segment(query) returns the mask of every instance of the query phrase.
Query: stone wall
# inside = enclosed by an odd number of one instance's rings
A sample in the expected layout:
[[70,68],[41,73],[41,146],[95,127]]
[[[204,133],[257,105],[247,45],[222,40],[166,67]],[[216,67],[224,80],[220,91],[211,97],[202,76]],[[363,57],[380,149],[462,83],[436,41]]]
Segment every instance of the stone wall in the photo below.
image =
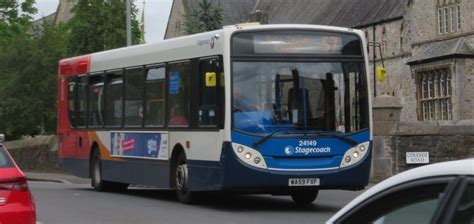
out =
[[[457,131],[440,133],[433,133],[432,130],[436,128],[436,124],[430,127],[424,126],[430,129],[425,131],[419,130],[412,134],[400,133],[390,136],[374,136],[373,169],[373,181],[377,182],[393,175],[422,165],[414,165],[406,164],[406,152],[429,152],[429,157],[430,163],[434,163],[469,158],[474,158],[474,125],[468,125],[461,129],[456,127]],[[420,129],[420,125],[416,123],[406,124],[405,128],[410,125],[410,129]],[[397,131],[400,132],[403,128]]]
[[58,149],[57,140],[55,136],[39,136],[41,137],[30,138],[14,141],[10,141],[5,143],[5,147],[6,147],[22,170],[27,171],[42,171],[55,172],[62,171],[62,164],[58,153]]

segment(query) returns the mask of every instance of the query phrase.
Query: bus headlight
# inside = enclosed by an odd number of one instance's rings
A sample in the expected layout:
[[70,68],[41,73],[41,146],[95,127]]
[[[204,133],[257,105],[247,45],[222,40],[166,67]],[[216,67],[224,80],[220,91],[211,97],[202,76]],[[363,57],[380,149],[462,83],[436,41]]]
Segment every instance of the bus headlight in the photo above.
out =
[[234,143],[232,143],[232,147],[234,152],[240,160],[248,165],[255,167],[266,169],[267,167],[265,161],[263,157],[258,151],[246,146]]
[[340,165],[341,168],[353,165],[357,163],[363,159],[369,150],[368,150],[370,142],[366,142],[359,144],[349,149],[344,155]]

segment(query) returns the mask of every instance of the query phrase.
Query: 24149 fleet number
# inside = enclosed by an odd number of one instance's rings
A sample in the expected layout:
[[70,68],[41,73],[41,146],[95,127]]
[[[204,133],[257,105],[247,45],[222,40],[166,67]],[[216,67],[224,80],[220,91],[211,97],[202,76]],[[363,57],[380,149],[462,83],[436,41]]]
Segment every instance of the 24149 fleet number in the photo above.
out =
[[300,147],[311,146],[315,146],[317,145],[317,141],[315,140],[299,140],[299,145]]

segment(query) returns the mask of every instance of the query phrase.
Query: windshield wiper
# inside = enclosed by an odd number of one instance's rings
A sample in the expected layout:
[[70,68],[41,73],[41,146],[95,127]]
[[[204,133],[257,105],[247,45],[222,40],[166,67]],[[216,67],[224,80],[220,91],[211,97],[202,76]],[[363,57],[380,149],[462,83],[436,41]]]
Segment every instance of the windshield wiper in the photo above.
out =
[[331,137],[339,139],[350,144],[352,145],[350,146],[355,146],[359,144],[358,142],[352,139],[339,135],[332,133],[314,133],[309,135],[314,135],[320,137]]
[[[304,135],[313,135],[319,137],[331,137],[339,139],[345,142],[350,144],[351,146],[355,146],[359,144],[358,142],[349,138],[339,135],[337,135],[333,133],[304,133]],[[270,138],[275,134],[281,132],[286,132],[294,129],[279,129],[281,130],[276,130],[263,137],[257,141],[253,142],[253,146],[256,147]]]
[[286,132],[294,129],[290,128],[287,129],[282,129],[276,130],[263,137],[257,141],[253,142],[253,145],[256,149],[258,146],[259,145],[264,142],[270,138],[275,134],[281,132]]

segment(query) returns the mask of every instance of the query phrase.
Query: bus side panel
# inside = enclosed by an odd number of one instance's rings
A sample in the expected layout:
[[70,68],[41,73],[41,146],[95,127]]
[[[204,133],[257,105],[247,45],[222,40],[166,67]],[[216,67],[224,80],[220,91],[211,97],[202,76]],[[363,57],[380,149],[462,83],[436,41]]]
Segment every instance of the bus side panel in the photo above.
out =
[[[125,183],[146,185],[155,186],[161,188],[170,188],[170,165],[168,160],[164,160],[141,158],[137,158],[115,157],[111,155],[111,134],[114,132],[106,131],[90,132],[90,141],[93,148],[96,144],[99,148],[102,161],[102,178],[108,181]],[[134,132],[136,134],[140,133]],[[82,155],[86,156],[87,154]]]
[[151,186],[155,186],[159,188],[163,188],[170,189],[170,176],[169,178],[170,170],[170,166],[168,161],[149,160],[141,159],[125,159],[121,161],[107,160],[102,161],[102,173],[104,180],[116,182],[135,184],[146,185]]
[[72,157],[64,157],[63,160],[63,165],[65,170],[70,173],[76,176],[84,178],[88,178],[90,177],[89,168],[89,160],[85,159],[81,159]]
[[75,175],[80,177],[89,178],[90,176],[89,167],[90,169],[90,159],[89,161],[91,150],[91,144],[89,135],[89,131],[82,131],[72,130],[70,134],[65,137],[61,148],[65,151],[67,141],[74,145],[73,150],[73,155],[63,155],[63,165],[65,170]]

